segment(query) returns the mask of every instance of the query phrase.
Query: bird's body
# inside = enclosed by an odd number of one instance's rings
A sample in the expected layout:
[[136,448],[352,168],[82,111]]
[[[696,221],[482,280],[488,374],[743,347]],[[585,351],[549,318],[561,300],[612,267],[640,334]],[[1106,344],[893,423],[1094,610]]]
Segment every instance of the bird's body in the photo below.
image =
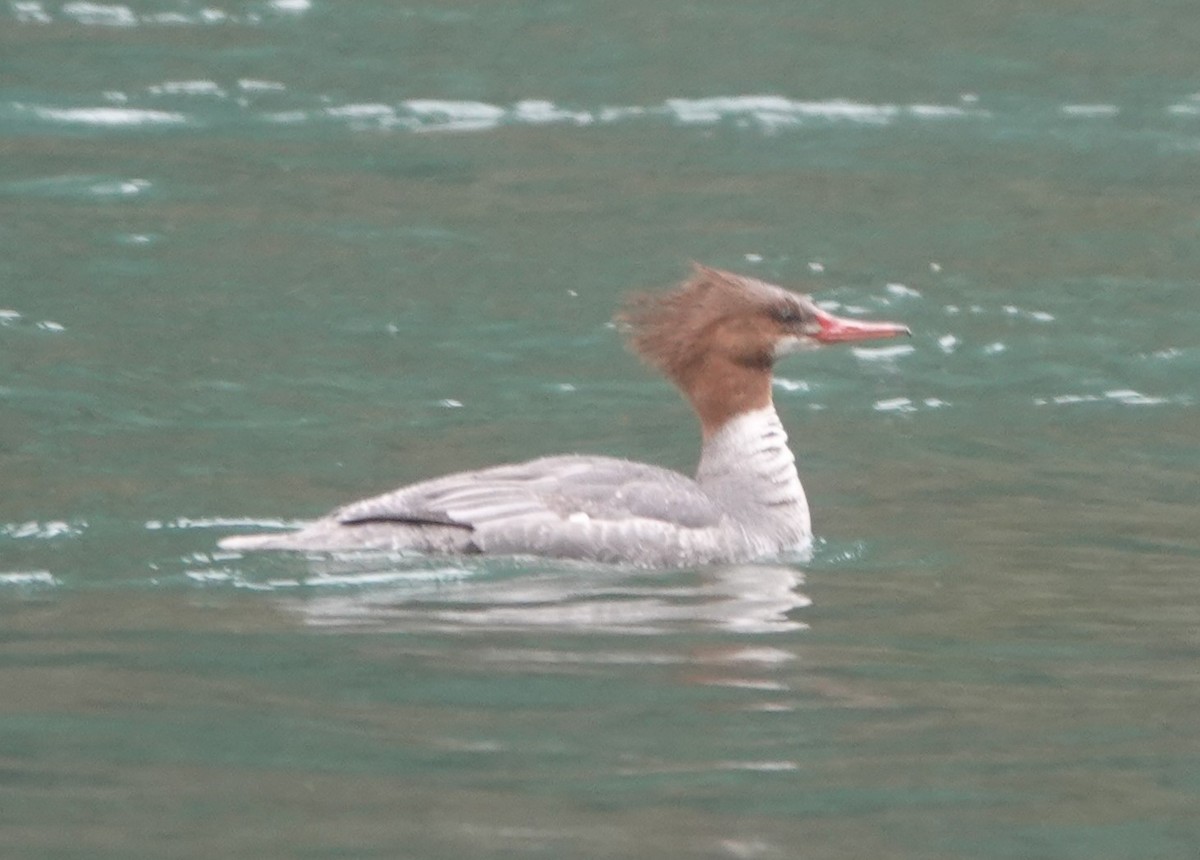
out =
[[771,369],[777,356],[811,343],[893,336],[908,331],[899,325],[838,319],[817,308],[808,298],[758,281],[698,266],[693,278],[669,294],[638,299],[625,313],[634,350],[679,386],[702,420],[703,444],[696,479],[660,467],[608,457],[566,454],[435,478],[344,506],[294,532],[228,537],[221,547],[238,550],[409,550],[427,553],[527,555],[662,567],[741,561],[802,549],[812,540],[809,509],[784,432],[771,400]]

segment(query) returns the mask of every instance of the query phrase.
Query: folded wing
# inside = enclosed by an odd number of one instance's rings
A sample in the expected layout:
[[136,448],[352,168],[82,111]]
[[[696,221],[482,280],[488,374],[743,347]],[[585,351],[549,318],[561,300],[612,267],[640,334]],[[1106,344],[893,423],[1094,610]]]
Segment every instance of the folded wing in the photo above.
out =
[[442,477],[349,505],[334,512],[331,518],[347,529],[391,523],[400,526],[440,526],[470,531],[469,544],[475,551],[607,560],[652,555],[658,563],[687,563],[702,559],[716,549],[723,514],[692,479],[658,467],[604,457],[559,456]]

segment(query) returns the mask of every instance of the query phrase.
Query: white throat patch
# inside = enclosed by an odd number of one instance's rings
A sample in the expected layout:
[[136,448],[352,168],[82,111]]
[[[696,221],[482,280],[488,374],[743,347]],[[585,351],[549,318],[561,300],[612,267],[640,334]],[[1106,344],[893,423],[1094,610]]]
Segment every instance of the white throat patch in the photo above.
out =
[[798,352],[811,350],[816,348],[820,345],[810,337],[789,335],[778,340],[775,345],[774,350],[774,355],[777,359],[782,356]]

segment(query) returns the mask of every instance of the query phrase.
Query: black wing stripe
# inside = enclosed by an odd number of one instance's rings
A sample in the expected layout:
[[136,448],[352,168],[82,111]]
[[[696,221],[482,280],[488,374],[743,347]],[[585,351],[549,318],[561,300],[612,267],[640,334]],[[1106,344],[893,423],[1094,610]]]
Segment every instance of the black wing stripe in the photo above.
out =
[[455,520],[448,517],[397,514],[393,515],[381,514],[377,515],[369,515],[339,520],[340,524],[348,526],[389,523],[394,524],[440,526],[460,528],[469,531],[474,531],[473,525]]

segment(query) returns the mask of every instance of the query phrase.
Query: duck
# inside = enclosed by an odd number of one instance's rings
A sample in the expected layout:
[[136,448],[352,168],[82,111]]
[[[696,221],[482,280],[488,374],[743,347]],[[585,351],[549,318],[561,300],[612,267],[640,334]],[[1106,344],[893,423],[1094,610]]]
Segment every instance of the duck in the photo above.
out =
[[527,556],[654,568],[672,568],[746,562],[808,551],[813,535],[809,505],[772,394],[775,362],[790,354],[827,345],[912,335],[905,325],[834,316],[807,295],[750,277],[694,263],[689,277],[671,289],[633,294],[616,316],[633,353],[675,385],[692,408],[700,424],[700,458],[694,477],[654,465],[613,457],[582,454],[557,455],[432,478],[345,505],[292,531],[227,536],[218,543],[222,549],[238,552],[281,551],[320,553],[375,551],[447,555]]

